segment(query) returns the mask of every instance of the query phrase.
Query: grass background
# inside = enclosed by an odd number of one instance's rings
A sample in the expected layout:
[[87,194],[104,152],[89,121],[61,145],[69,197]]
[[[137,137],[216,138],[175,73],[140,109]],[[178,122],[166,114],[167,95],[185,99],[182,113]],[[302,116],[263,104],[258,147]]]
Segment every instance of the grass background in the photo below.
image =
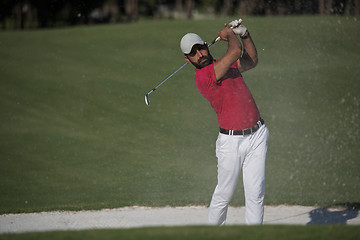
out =
[[[215,142],[218,130],[216,116],[208,103],[198,92],[194,83],[194,69],[189,65],[150,96],[151,108],[144,104],[144,95],[185,62],[179,47],[179,40],[186,32],[195,32],[210,42],[228,19],[220,19],[188,21],[142,21],[126,24],[15,32],[0,32],[0,213],[111,208],[133,205],[159,206],[204,205],[209,203],[216,181]],[[353,17],[250,17],[243,20],[251,33],[259,53],[259,66],[244,75],[270,131],[265,204],[290,204],[326,206],[360,202],[359,186],[360,178],[359,144],[360,84],[360,30],[357,18]],[[212,56],[220,58],[226,49],[226,43],[220,42],[211,47]],[[242,188],[240,184],[231,204],[236,206],[244,204]]]
[[78,240],[84,239],[88,240],[95,239],[125,239],[129,240],[136,239],[158,240],[167,239],[187,239],[191,240],[210,239],[214,239],[218,240],[225,239],[229,240],[233,239],[266,240],[295,240],[299,239],[328,240],[351,240],[358,239],[359,233],[359,226],[336,226],[332,225],[322,226],[268,226],[234,226],[212,227],[207,226],[185,227],[169,227],[165,228],[161,227],[155,228],[130,229],[116,230],[115,229],[103,230],[71,231],[61,232],[34,233],[0,235],[0,240],[32,239],[36,240],[49,239],[65,239],[69,240],[74,239]]

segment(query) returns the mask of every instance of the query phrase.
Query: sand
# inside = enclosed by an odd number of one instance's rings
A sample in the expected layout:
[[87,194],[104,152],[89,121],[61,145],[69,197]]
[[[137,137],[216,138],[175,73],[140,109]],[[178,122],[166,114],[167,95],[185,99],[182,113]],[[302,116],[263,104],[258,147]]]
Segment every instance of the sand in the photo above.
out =
[[[100,229],[113,228],[136,228],[141,227],[164,226],[207,225],[207,220],[208,208],[204,206],[172,207],[164,207],[158,208],[136,206],[113,209],[105,209],[97,211],[63,211],[17,214],[8,214],[0,215],[0,234],[7,233],[14,233],[44,231],[65,230]],[[319,224],[337,224],[360,225],[360,217],[357,209],[350,210],[337,208],[335,209],[298,206],[293,206],[282,205],[278,206],[265,206],[264,224],[298,225]],[[227,221],[226,225],[245,225],[244,217],[245,211],[245,207],[229,207]]]

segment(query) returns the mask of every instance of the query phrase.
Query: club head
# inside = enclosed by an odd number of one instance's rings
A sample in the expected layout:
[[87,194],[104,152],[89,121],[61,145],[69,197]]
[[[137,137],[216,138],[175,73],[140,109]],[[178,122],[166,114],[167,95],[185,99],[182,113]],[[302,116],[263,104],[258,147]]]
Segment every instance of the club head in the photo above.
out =
[[146,94],[145,97],[145,102],[147,106],[150,106],[149,94]]

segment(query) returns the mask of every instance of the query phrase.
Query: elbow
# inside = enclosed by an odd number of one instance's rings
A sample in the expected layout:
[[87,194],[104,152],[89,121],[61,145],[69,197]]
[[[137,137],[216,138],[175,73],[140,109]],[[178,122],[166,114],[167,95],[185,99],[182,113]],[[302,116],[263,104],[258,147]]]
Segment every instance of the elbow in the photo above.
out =
[[256,57],[253,62],[254,62],[253,68],[254,66],[255,68],[258,64],[258,58]]
[[247,67],[246,65],[245,67],[245,71],[252,69],[256,67],[258,63],[258,59],[256,57],[255,59],[251,59],[251,61],[248,61]]
[[251,68],[255,68],[258,64],[258,59],[256,55],[253,59],[252,57],[252,64]]

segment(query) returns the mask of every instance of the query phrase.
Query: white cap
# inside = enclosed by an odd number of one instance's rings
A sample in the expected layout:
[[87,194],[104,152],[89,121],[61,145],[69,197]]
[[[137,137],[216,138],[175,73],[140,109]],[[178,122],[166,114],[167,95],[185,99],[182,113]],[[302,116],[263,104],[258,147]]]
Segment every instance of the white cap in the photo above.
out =
[[204,43],[204,42],[197,34],[193,33],[189,33],[185,35],[184,35],[182,39],[181,40],[180,45],[181,49],[184,54],[188,54],[190,53],[192,48],[195,44],[199,44],[203,45]]

